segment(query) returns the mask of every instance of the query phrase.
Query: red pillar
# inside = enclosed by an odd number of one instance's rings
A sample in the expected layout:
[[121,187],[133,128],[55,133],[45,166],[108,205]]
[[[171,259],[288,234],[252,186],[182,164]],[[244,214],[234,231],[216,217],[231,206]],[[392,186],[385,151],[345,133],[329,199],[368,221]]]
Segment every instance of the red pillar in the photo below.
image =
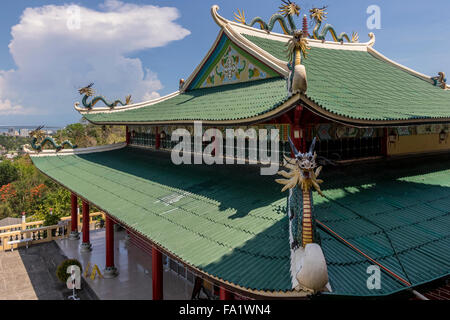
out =
[[79,239],[78,226],[78,201],[77,196],[73,193],[71,193],[71,230],[70,239],[74,240],[78,240]]
[[106,266],[104,272],[104,278],[111,278],[116,277],[118,273],[115,267],[114,262],[114,229],[114,221],[106,214],[105,232],[106,250]]
[[126,126],[126,144],[129,145],[130,143],[130,135],[129,128],[130,127]]
[[233,300],[233,294],[230,292],[226,290],[221,285],[220,290],[220,300]]
[[160,137],[159,128],[157,127],[155,127],[155,149],[160,149]]
[[82,227],[82,238],[81,251],[91,251],[90,236],[89,223],[90,219],[89,214],[89,203],[83,200],[82,205],[82,214],[83,218]]
[[382,155],[385,157],[389,156],[388,155],[387,147],[388,145],[388,130],[387,128],[383,128],[382,145],[381,144],[382,151]]
[[[304,129],[301,127],[300,122],[302,116],[303,110],[303,106],[299,105],[295,108],[294,113],[294,117],[291,129],[291,139],[295,146],[299,152],[304,152],[304,150],[302,142],[304,134]],[[292,152],[291,153],[292,158],[294,156]]]
[[153,300],[163,300],[163,273],[162,256],[161,252],[159,252],[153,245],[152,250],[152,288]]

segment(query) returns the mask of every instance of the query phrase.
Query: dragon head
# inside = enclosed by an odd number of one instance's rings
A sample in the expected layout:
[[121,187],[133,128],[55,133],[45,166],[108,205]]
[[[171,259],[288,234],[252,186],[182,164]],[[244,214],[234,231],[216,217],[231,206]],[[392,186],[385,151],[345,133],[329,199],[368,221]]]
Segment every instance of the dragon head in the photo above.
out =
[[88,86],[81,88],[78,91],[80,95],[92,96],[94,95],[94,91],[92,87],[93,87],[94,83],[90,83]]
[[325,11],[327,8],[327,6],[325,6],[321,8],[314,8],[310,10],[309,9],[310,14],[310,18],[314,20],[319,23],[323,21],[327,18],[327,12]]
[[317,154],[314,150],[316,141],[316,138],[313,139],[309,152],[305,153],[300,153],[296,148],[289,136],[289,141],[297,163],[299,167],[301,172],[304,174],[306,174],[317,168],[316,157],[317,159]]
[[282,0],[283,4],[278,8],[280,9],[279,12],[282,13],[285,17],[288,16],[295,16],[293,15],[299,16],[301,8],[295,3],[294,3],[289,0]]
[[44,137],[45,135],[44,129],[43,131],[42,128],[44,128],[44,125],[41,125],[29,133],[30,136],[36,138],[38,140]]
[[284,185],[282,192],[288,189],[291,189],[300,184],[301,189],[305,191],[309,191],[312,185],[319,194],[323,195],[319,185],[323,181],[317,178],[319,175],[322,167],[317,167],[316,159],[318,155],[314,151],[316,140],[316,138],[314,138],[308,152],[304,153],[299,152],[289,137],[290,148],[294,154],[294,158],[289,158],[285,157],[285,161],[284,166],[290,170],[290,172],[280,171],[278,173],[288,179],[277,179],[276,182]]
[[305,58],[307,57],[307,53],[310,48],[308,46],[308,41],[304,35],[302,30],[295,30],[293,33],[292,37],[286,44],[288,48],[287,49],[289,61],[291,64],[292,62],[294,50],[299,48]]

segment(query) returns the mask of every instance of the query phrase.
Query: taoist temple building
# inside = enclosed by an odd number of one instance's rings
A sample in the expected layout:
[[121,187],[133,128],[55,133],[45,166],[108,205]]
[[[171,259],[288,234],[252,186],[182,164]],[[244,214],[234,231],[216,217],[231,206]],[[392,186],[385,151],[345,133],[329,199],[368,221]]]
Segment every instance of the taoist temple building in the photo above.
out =
[[[211,7],[212,17],[219,27],[219,33],[209,52],[186,80],[180,80],[179,91],[157,99],[134,104],[107,101],[94,95],[91,86],[80,89],[84,101],[74,107],[92,124],[126,126],[126,143],[85,149],[37,150],[30,152],[34,164],[46,175],[72,192],[74,217],[78,198],[82,199],[85,214],[91,203],[106,213],[106,277],[118,273],[114,263],[114,224],[121,224],[135,245],[147,248],[152,257],[153,299],[162,299],[162,265],[170,260],[183,265],[191,274],[220,287],[220,298],[297,298],[343,296],[376,297],[410,293],[450,274],[450,142],[448,138],[450,118],[450,91],[444,73],[431,77],[412,70],[384,56],[375,49],[375,35],[371,33],[369,42],[358,42],[358,35],[337,34],[330,24],[322,25],[326,17],[325,8],[315,8],[303,15],[297,5],[288,0],[268,22],[258,18],[248,23],[240,10],[234,22],[221,17],[216,6]],[[258,164],[214,165],[173,165],[169,151],[178,143],[170,140],[175,129],[183,128],[192,133],[194,121],[202,121],[203,130],[214,128],[222,132],[225,146],[225,129],[279,129],[279,157],[286,178],[260,175]],[[381,286],[370,285],[371,266],[381,269]],[[90,250],[89,232],[84,232],[81,250]],[[247,139],[243,154],[250,154],[251,139]],[[284,34],[271,32],[274,25],[281,25]],[[315,25],[312,31],[307,29],[311,20]],[[73,222],[74,239],[78,227]],[[308,155],[314,137],[315,144]],[[319,181],[320,163],[323,168]]]

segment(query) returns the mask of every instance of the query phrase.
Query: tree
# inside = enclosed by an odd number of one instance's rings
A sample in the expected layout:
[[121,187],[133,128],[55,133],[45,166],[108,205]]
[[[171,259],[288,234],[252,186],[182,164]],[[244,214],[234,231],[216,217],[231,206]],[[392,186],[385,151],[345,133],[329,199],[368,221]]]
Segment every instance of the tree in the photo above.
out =
[[19,172],[17,168],[13,165],[11,161],[2,161],[0,164],[0,186],[2,186],[10,183],[18,179],[19,177]]

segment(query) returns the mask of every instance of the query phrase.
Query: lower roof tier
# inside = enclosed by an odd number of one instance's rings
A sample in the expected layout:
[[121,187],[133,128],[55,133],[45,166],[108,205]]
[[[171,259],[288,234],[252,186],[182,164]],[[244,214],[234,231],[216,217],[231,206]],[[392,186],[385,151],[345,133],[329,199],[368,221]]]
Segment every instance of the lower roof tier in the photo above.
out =
[[[297,295],[292,290],[288,225],[286,213],[286,194],[280,193],[280,187],[271,176],[260,176],[258,167],[247,165],[206,166],[202,165],[173,165],[168,155],[126,147],[121,149],[96,153],[31,157],[34,163],[40,171],[106,212],[121,223],[145,236],[158,246],[194,269],[218,280],[259,295]],[[359,249],[395,273],[415,286],[448,275],[450,269],[450,156],[441,156],[437,160],[433,158],[334,168],[326,167],[323,174],[325,199],[314,193],[314,201],[316,218]],[[387,295],[408,288],[403,284],[383,271],[381,275],[381,290],[371,290],[367,288],[368,268],[372,263],[323,229],[319,229],[321,242],[327,263],[332,295],[359,296],[372,296]]]
[[153,123],[191,123],[197,120],[214,123],[225,123],[254,122],[281,112],[292,104],[284,104],[288,99],[286,92],[286,81],[280,78],[254,81],[210,88],[198,89],[175,95],[155,104],[122,111],[106,112],[91,112],[83,113],[84,117],[91,122],[99,124],[108,123],[130,124]]

